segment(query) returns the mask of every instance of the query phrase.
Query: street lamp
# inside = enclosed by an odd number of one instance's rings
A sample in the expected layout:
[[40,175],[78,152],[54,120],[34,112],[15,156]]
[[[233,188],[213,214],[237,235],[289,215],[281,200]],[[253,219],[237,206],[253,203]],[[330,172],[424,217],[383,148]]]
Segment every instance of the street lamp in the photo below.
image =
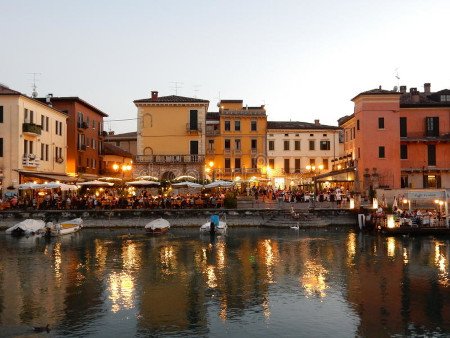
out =
[[324,167],[323,164],[321,164],[317,167],[317,169],[315,165],[307,165],[305,168],[309,173],[313,175],[313,192],[312,201],[310,198],[310,203],[309,207],[312,209],[316,208],[315,207],[316,191],[316,183],[317,185],[316,178],[316,173],[320,173],[320,171],[322,171]]
[[213,183],[215,180],[215,176],[214,163],[213,161],[209,161],[207,166],[205,166],[205,171],[207,174],[212,173],[212,176],[211,176]]
[[122,178],[124,178],[125,172],[133,170],[132,169],[132,165],[123,163],[125,164],[120,165],[116,163],[112,165],[112,167],[115,172],[119,172],[119,169],[122,173]]

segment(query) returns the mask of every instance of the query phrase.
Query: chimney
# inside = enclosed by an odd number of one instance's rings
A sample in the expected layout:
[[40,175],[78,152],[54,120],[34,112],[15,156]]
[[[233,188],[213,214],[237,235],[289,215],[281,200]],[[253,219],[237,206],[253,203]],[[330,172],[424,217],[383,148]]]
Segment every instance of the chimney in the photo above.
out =
[[400,87],[400,91],[402,94],[406,93],[407,87],[408,86],[403,85],[401,86]]
[[412,102],[414,103],[418,103],[420,99],[418,90],[416,89],[418,88],[410,88],[411,98]]
[[51,99],[53,96],[54,95],[50,93],[48,94],[47,94],[46,98],[46,102],[48,106],[52,107]]
[[430,94],[431,92],[431,83],[424,83],[424,91],[426,94]]
[[315,125],[318,126],[320,125],[320,123],[319,119],[315,119],[314,122]]
[[151,100],[154,101],[158,101],[158,91],[151,91]]

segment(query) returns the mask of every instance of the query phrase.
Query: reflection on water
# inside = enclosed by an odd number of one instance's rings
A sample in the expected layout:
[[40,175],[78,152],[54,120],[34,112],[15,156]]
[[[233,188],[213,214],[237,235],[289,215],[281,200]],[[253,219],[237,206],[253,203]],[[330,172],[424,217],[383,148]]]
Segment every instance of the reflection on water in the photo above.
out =
[[450,292],[448,270],[449,239],[379,237],[354,233],[346,230],[300,232],[253,229],[230,229],[228,236],[212,240],[199,236],[197,230],[174,229],[168,236],[156,238],[146,237],[137,230],[128,235],[128,231],[84,231],[58,240],[32,239],[16,239],[0,234],[0,317],[1,335],[28,335],[31,325],[51,325],[54,335],[85,336],[143,336],[168,334],[172,336],[217,335],[300,336],[375,336],[450,335]]

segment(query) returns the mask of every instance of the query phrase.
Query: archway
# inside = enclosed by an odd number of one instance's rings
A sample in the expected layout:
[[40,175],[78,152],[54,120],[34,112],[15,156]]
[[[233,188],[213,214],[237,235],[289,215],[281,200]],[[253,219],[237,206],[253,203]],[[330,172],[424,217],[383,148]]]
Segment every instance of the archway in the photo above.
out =
[[164,172],[162,176],[162,180],[165,180],[170,181],[174,179],[175,179],[176,175],[171,171],[168,171]]

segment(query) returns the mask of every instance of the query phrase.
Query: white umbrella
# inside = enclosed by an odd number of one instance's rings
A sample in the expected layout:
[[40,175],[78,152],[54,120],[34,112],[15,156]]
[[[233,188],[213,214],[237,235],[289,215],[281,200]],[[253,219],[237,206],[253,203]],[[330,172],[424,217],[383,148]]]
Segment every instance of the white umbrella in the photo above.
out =
[[187,175],[182,175],[177,177],[173,180],[175,181],[188,180],[197,180],[197,178],[193,176]]
[[235,185],[235,183],[230,181],[226,181],[218,180],[204,186],[206,188],[212,188],[223,187],[227,188],[231,187]]
[[79,185],[84,186],[113,186],[114,184],[115,183],[111,183],[97,180],[92,180],[94,181],[91,181],[79,183]]
[[143,180],[139,180],[137,181],[133,181],[124,183],[127,185],[134,186],[158,186],[161,184],[158,182]]
[[102,178],[98,178],[98,180],[105,181],[122,181],[122,179],[117,177],[100,177]]
[[160,180],[156,177],[147,175],[145,176],[140,176],[136,178],[139,180],[149,180],[156,181]]
[[174,183],[173,182],[172,187],[183,188],[201,188],[204,186],[200,184],[187,181],[185,181],[183,182]]
[[27,182],[27,183],[20,184],[18,188],[18,189],[23,190],[34,189],[38,189],[36,188],[40,185],[31,182]]
[[78,190],[78,187],[75,185],[68,184],[62,183],[60,185],[60,189],[63,191],[73,191]]

